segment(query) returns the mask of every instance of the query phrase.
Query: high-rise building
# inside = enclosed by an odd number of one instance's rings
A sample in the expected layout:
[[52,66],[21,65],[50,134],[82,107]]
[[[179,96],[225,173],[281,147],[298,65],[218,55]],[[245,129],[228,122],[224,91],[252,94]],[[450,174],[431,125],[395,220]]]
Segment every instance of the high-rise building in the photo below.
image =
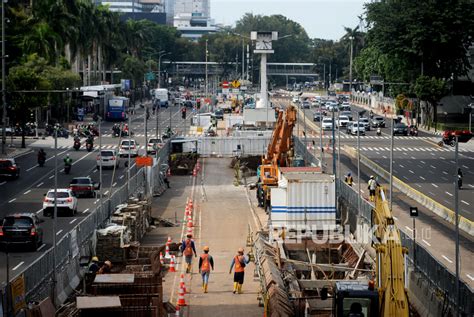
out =
[[209,0],[177,0],[169,1],[173,3],[173,21],[172,25],[180,31],[183,37],[185,37],[195,40],[205,34],[217,32],[217,28],[213,25],[210,16],[210,5]]

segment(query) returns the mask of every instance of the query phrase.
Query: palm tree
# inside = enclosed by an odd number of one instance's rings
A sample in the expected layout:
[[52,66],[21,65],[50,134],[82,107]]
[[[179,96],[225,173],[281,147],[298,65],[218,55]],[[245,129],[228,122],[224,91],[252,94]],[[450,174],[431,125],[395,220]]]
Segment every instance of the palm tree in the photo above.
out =
[[28,55],[36,53],[40,56],[45,58],[49,62],[52,64],[56,64],[60,55],[58,49],[63,47],[63,43],[60,35],[55,32],[46,22],[38,22],[32,26],[29,33],[27,33],[23,39],[22,44],[23,51],[25,55]]

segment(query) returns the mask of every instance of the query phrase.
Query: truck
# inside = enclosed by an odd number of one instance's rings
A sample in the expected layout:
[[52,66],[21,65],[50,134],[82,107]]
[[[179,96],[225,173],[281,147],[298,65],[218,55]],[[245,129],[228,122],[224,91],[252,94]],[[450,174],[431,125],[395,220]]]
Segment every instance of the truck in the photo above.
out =
[[168,89],[160,88],[156,88],[153,92],[154,102],[154,106],[157,106],[161,108],[164,107],[164,108],[168,108],[169,104],[169,94]]

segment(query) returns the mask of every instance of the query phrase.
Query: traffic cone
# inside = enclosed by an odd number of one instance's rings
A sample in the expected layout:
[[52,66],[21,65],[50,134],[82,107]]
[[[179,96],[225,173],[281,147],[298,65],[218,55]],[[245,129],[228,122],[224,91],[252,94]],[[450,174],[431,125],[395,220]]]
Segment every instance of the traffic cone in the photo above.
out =
[[175,259],[174,255],[172,256],[171,257],[169,272],[176,272],[175,265]]
[[165,257],[166,259],[170,259],[171,257],[170,253],[169,252],[169,245],[167,242],[165,250]]
[[162,266],[164,263],[163,255],[161,251],[160,254],[160,262]]
[[189,228],[193,227],[193,223],[191,218],[188,218],[187,227]]
[[186,217],[190,214],[190,209],[188,204],[185,209],[185,213]]
[[175,317],[179,317],[180,315],[180,306],[176,306],[175,313]]
[[193,170],[193,177],[196,177],[197,176],[197,172],[195,167]]
[[187,306],[185,300],[184,295],[184,291],[181,287],[179,290],[178,301],[177,305],[180,306]]
[[192,236],[193,232],[193,228],[191,227],[187,227],[187,230],[186,235],[187,235],[191,234]]
[[169,236],[168,235],[167,243],[165,243],[169,245],[172,241],[171,237]]
[[193,206],[193,202],[191,199],[189,202],[189,208],[192,212]]
[[179,287],[183,289],[184,293],[186,293],[186,290],[184,278],[184,274],[182,272],[180,278],[180,283]]

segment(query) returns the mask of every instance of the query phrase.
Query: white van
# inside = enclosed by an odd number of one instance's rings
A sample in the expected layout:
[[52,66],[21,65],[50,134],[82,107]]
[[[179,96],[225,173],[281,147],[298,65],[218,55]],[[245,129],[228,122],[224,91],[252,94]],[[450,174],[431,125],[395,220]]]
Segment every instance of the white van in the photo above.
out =
[[154,93],[155,103],[158,103],[159,101],[159,106],[161,107],[168,108],[169,103],[168,105],[169,98],[168,89],[160,88],[158,88],[154,90]]

